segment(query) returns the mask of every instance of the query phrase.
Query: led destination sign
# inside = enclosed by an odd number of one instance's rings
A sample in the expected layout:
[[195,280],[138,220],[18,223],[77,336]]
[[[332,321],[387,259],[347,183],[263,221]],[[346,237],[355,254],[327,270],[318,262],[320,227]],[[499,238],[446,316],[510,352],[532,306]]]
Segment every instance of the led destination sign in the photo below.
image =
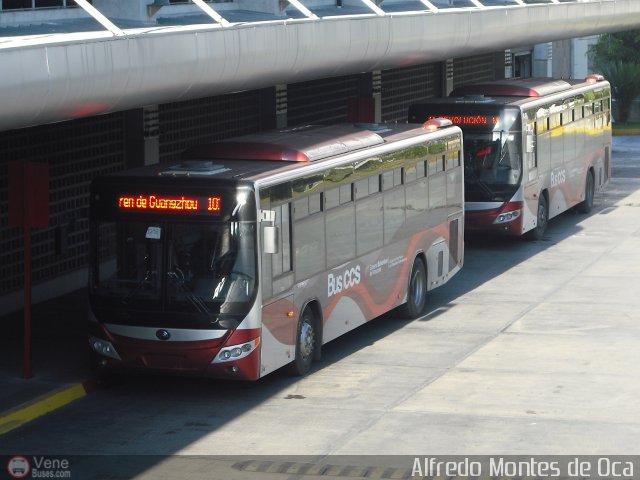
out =
[[483,125],[488,126],[497,125],[500,118],[496,116],[476,115],[431,115],[427,117],[427,120],[430,120],[438,118],[443,118],[451,120],[454,124],[459,125]]
[[198,198],[182,196],[176,197],[149,194],[147,195],[122,195],[118,197],[117,202],[118,209],[132,211],[185,212],[200,212],[221,213],[221,196],[212,196],[204,198]]

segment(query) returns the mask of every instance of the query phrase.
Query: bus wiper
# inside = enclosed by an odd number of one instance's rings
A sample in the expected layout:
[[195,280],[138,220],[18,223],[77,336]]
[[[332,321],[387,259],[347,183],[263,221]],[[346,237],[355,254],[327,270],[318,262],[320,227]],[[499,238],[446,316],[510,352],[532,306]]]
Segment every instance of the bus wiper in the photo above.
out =
[[487,196],[490,201],[494,198],[494,194],[493,190],[489,187],[487,183],[478,176],[473,169],[468,169],[465,173],[466,178],[467,182],[477,184],[483,191]]
[[144,276],[136,285],[132,287],[122,299],[121,302],[123,304],[128,304],[135,294],[140,291],[145,284],[146,283],[151,281],[152,271],[147,271]]
[[195,309],[202,317],[204,319],[213,324],[213,319],[214,315],[201,297],[194,294],[189,290],[185,284],[183,275],[176,275],[175,272],[169,272],[169,277],[173,280],[173,284],[177,286],[179,290],[184,293],[184,297]]
[[185,293],[185,297],[194,307],[199,313],[206,315],[207,320],[211,320],[212,313],[209,309],[206,304],[201,297],[198,296],[191,293]]

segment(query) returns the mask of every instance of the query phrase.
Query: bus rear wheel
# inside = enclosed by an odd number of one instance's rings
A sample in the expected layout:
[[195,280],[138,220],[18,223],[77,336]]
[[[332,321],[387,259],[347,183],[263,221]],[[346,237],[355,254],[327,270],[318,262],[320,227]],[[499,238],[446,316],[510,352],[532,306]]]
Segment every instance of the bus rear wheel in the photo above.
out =
[[546,231],[548,220],[548,205],[546,197],[544,194],[541,194],[539,198],[537,213],[537,223],[535,228],[529,231],[525,234],[525,238],[532,241],[537,240],[542,240]]
[[586,214],[592,210],[594,198],[595,190],[595,183],[594,176],[592,171],[588,171],[585,182],[585,189],[584,200],[579,204],[577,208],[578,212]]
[[410,275],[407,296],[407,301],[401,308],[400,312],[403,317],[410,319],[418,318],[422,313],[426,305],[427,287],[427,273],[425,265],[421,258],[415,258]]
[[295,375],[300,376],[306,375],[310,371],[312,362],[314,358],[314,353],[317,348],[317,336],[315,326],[315,317],[309,308],[305,308],[299,319],[296,336],[295,359],[290,365],[290,372]]

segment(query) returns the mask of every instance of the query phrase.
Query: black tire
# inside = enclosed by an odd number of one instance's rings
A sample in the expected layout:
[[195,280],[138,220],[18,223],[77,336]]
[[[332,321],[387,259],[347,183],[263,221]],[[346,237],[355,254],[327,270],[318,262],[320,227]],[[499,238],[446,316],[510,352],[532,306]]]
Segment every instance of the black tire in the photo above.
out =
[[535,241],[542,240],[546,231],[547,226],[548,222],[548,203],[545,195],[541,194],[539,199],[537,213],[537,224],[535,228],[529,231],[525,235],[526,240]]
[[306,375],[310,370],[314,358],[314,354],[317,348],[317,335],[315,318],[310,308],[305,308],[299,319],[296,335],[295,360],[290,365],[290,372],[295,375],[300,376]]
[[585,193],[584,200],[578,204],[577,209],[579,213],[588,214],[592,209],[594,200],[595,190],[595,181],[594,176],[592,171],[588,171],[585,182]]
[[400,312],[403,317],[409,319],[415,319],[421,316],[426,305],[427,287],[427,270],[421,258],[415,258],[410,274],[407,295],[407,302],[400,307]]

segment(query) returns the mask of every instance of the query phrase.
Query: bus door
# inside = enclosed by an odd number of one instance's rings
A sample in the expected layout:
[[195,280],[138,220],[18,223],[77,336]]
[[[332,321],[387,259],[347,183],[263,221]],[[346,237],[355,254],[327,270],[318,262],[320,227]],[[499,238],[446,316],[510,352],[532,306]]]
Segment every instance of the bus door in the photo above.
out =
[[261,358],[260,376],[263,376],[291,362],[295,357],[295,340],[297,325],[297,316],[294,309],[294,295],[289,295],[262,307]]
[[562,211],[580,201],[584,190],[584,186],[586,170],[583,159],[578,154],[578,126],[575,120],[575,111],[574,106],[576,102],[576,98],[572,97],[564,101],[564,109],[561,114],[562,122],[562,135],[564,148],[565,180],[567,183],[566,193],[567,197],[566,202]]
[[523,198],[524,203],[522,223],[523,231],[529,230],[534,227],[537,217],[536,213],[538,208],[539,195],[543,188],[544,181],[543,176],[544,169],[539,163],[543,158],[539,151],[540,147],[544,151],[545,148],[549,148],[548,138],[538,135],[536,126],[537,122],[532,123],[526,123],[523,127],[522,137],[523,139],[523,166],[524,170],[522,178]]
[[538,181],[538,171],[536,145],[536,133],[534,129],[535,128],[534,124],[527,124],[523,130],[524,160],[524,164],[526,169],[526,173],[523,178],[525,185]]

